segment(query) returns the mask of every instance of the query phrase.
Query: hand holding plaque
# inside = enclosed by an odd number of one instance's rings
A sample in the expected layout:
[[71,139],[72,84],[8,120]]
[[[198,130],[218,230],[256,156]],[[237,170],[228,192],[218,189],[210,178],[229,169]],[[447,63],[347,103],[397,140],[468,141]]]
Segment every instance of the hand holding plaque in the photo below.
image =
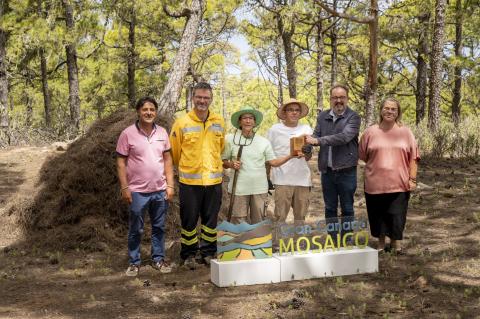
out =
[[302,136],[290,138],[290,155],[296,157],[303,156],[302,148],[304,147],[305,143],[305,137],[303,134]]

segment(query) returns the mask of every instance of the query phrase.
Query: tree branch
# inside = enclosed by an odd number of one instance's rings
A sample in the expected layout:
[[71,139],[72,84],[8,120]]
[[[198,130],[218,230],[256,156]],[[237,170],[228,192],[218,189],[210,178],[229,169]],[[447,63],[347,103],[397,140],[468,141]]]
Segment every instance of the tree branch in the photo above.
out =
[[371,16],[363,17],[358,17],[351,15],[346,14],[332,9],[327,5],[322,2],[321,0],[317,0],[319,5],[320,6],[326,11],[335,17],[339,17],[345,19],[359,23],[366,24],[372,23],[371,22],[375,19]]
[[163,5],[163,10],[166,15],[173,18],[177,18],[186,17],[187,19],[190,18],[190,17],[192,13],[190,9],[189,8],[185,8],[180,12],[173,12],[169,10],[166,4]]

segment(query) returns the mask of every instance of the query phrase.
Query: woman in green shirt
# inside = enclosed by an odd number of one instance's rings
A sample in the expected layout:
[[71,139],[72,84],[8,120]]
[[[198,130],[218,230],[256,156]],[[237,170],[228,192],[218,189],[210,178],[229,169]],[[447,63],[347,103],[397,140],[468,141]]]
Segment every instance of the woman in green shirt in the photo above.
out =
[[[253,224],[260,222],[264,219],[266,213],[268,185],[266,170],[266,163],[275,168],[280,166],[295,157],[290,155],[276,159],[271,145],[269,141],[265,138],[256,134],[254,129],[259,126],[263,119],[262,113],[255,109],[247,106],[231,115],[231,123],[238,130],[233,134],[228,134],[225,138],[225,146],[222,156],[224,168],[230,168],[234,170],[238,170],[235,193],[233,198],[234,202],[232,210],[232,215],[231,222],[235,224],[246,222]],[[240,161],[236,160],[240,145],[244,145]],[[231,195],[234,178],[230,178],[228,190]]]

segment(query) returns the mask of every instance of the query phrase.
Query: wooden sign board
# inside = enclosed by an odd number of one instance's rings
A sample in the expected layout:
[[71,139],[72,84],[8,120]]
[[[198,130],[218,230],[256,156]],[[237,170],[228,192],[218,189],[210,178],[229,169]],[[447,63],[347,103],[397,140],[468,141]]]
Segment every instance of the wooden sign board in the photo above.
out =
[[294,137],[290,138],[290,154],[293,156],[297,156],[302,153],[302,148],[305,144],[305,137],[303,136],[299,137]]

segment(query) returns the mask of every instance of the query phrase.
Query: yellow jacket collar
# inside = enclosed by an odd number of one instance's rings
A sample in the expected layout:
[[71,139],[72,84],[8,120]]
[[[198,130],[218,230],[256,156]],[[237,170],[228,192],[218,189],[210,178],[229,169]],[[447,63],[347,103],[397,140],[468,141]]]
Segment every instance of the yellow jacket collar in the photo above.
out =
[[[222,119],[216,113],[212,112],[209,109],[207,117],[205,121],[205,122],[213,120],[217,120]],[[198,122],[202,123],[203,121],[199,119],[194,110],[193,109],[187,113],[190,118],[195,121]]]

